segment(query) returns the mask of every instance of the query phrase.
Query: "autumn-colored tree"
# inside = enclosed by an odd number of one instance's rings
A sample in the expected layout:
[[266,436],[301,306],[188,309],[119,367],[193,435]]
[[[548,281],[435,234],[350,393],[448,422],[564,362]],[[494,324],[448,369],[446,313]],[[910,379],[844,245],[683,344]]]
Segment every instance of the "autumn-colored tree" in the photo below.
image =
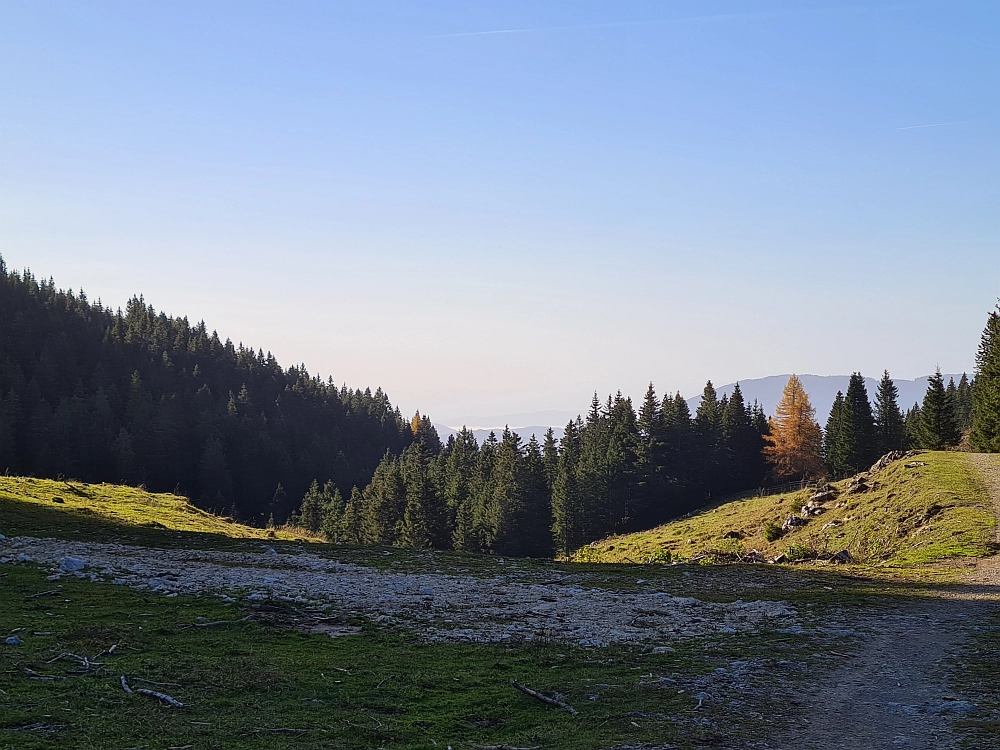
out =
[[765,437],[764,453],[772,467],[772,473],[776,479],[813,477],[823,473],[823,461],[821,453],[822,441],[821,431],[816,419],[814,410],[800,380],[793,373],[784,389],[782,399],[777,405],[775,415],[770,422],[770,434]]

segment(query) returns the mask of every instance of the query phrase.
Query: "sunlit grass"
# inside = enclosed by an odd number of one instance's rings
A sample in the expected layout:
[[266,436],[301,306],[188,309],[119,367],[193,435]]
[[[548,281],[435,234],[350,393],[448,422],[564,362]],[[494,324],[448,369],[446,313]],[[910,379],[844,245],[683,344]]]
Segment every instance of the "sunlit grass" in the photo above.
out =
[[[846,495],[847,480],[834,484],[839,496],[824,504],[826,510],[803,526],[793,528],[769,542],[764,529],[798,513],[813,491],[737,500],[647,531],[612,537],[582,548],[572,558],[577,561],[642,563],[687,560],[698,557],[725,559],[755,551],[770,559],[782,554],[791,557],[826,557],[843,549],[850,552],[853,562],[881,566],[918,566],[954,558],[988,556],[995,523],[988,494],[966,454],[951,452],[927,452],[893,465],[871,478],[869,492]],[[927,465],[905,468],[913,460]]]

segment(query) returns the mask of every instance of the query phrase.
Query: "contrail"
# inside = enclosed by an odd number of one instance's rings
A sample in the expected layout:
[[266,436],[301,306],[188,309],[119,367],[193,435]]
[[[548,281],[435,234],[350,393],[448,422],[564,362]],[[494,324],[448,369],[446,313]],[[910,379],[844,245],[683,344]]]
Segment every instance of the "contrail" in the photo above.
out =
[[953,121],[951,122],[946,122],[915,125],[896,128],[896,130],[902,130],[926,128],[969,123],[970,121]]

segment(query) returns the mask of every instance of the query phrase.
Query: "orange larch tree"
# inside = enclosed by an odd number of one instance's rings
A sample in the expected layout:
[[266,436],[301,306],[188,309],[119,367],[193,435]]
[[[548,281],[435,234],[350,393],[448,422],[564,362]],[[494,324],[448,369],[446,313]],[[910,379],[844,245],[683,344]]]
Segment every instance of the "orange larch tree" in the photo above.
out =
[[809,478],[820,476],[824,469],[821,452],[822,434],[812,406],[800,380],[793,373],[784,389],[782,398],[776,408],[775,415],[770,421],[770,434],[766,436],[765,456],[771,465],[774,477],[778,479]]

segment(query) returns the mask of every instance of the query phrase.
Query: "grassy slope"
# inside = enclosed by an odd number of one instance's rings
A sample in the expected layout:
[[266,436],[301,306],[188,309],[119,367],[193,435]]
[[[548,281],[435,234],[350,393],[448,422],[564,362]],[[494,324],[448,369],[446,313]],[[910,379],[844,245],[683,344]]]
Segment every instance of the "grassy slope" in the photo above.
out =
[[[573,556],[574,561],[603,562],[647,562],[667,559],[666,551],[673,560],[685,560],[707,552],[740,553],[756,550],[770,558],[786,552],[798,557],[807,550],[832,553],[847,548],[857,562],[898,566],[915,566],[949,558],[983,556],[990,553],[989,545],[995,523],[988,496],[974,468],[963,453],[925,452],[915,458],[897,462],[873,477],[870,492],[852,495],[842,494],[826,505],[827,511],[770,543],[762,535],[766,523],[778,523],[797,512],[813,491],[733,501],[648,531],[614,537],[584,547]],[[905,469],[906,462],[916,460],[926,462],[927,466]],[[841,524],[825,530],[821,527],[835,521]],[[847,481],[834,484],[840,491],[846,487]]]
[[38,535],[48,537],[64,537],[72,533],[83,534],[90,540],[110,540],[149,543],[161,541],[166,537],[245,540],[261,539],[294,540],[302,537],[284,530],[272,532],[231,522],[196,508],[185,498],[169,494],[151,493],[132,487],[14,477],[0,477],[0,531],[7,535]]

